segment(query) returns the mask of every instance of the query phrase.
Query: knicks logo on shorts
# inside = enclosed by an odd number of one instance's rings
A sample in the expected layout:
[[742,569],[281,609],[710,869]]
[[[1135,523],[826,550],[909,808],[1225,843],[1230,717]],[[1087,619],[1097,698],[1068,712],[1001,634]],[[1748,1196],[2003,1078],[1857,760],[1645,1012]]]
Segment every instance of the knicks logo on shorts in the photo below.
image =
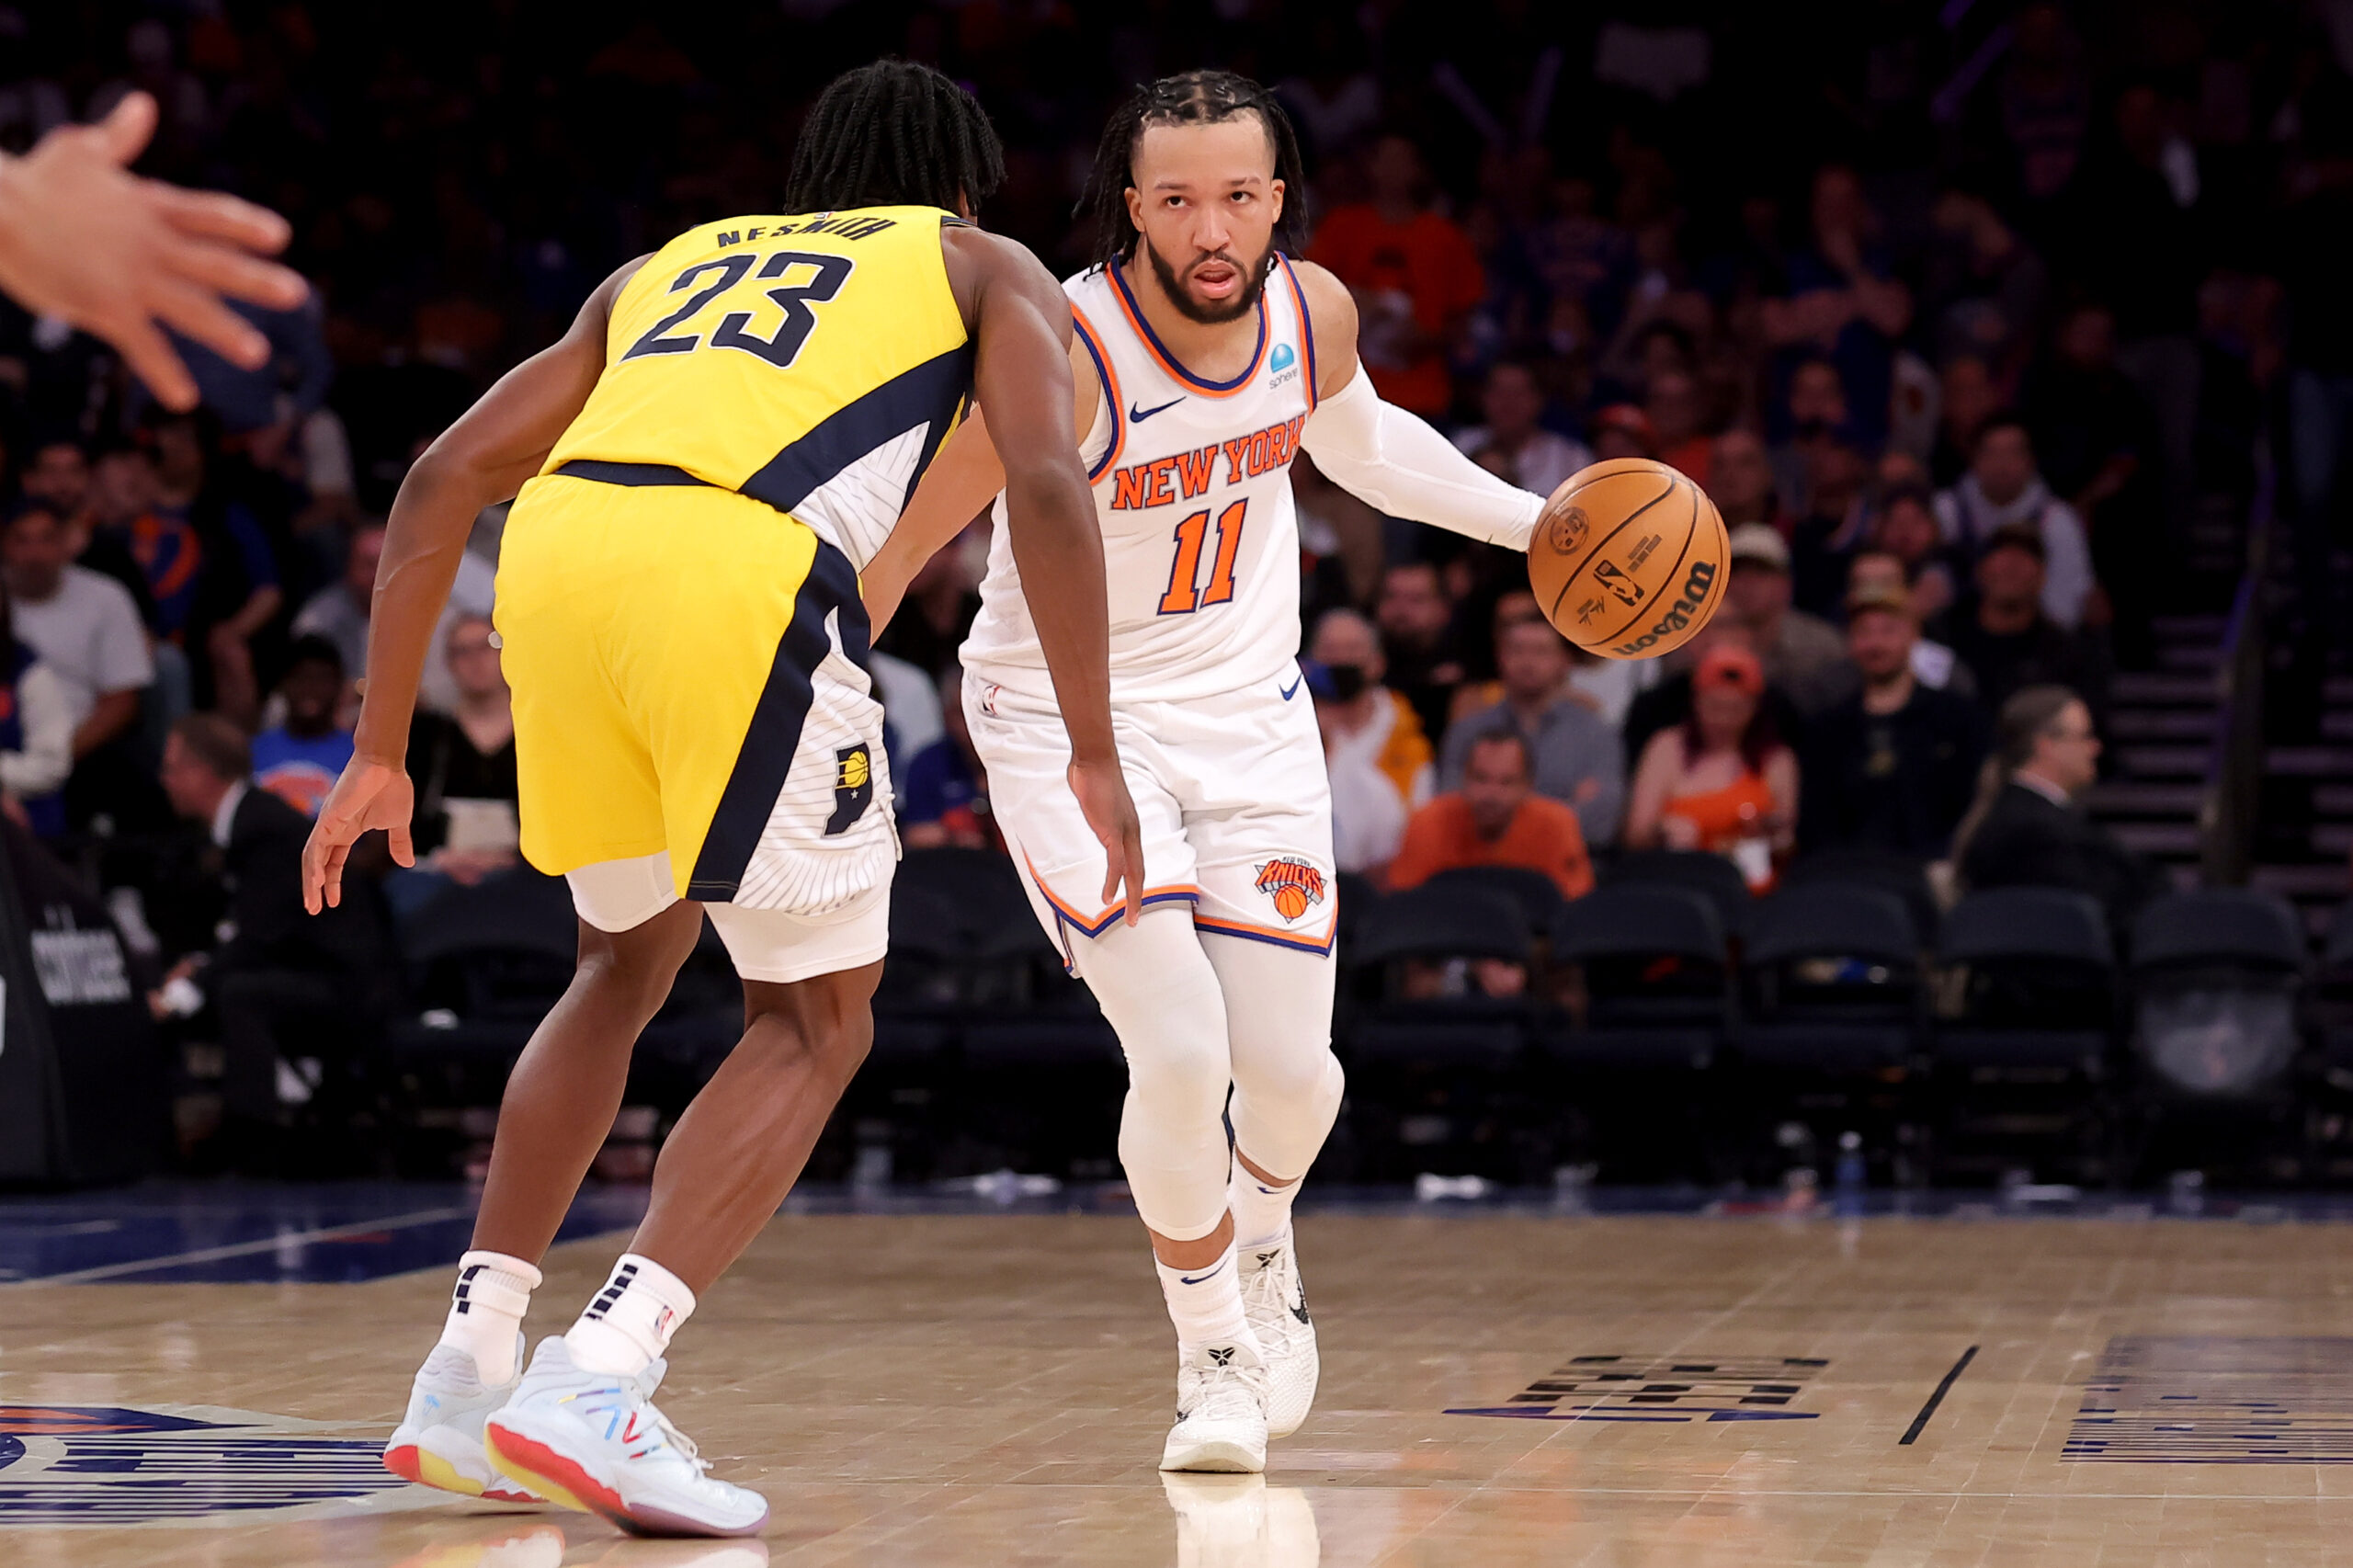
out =
[[1326,889],[1324,875],[1317,867],[1299,859],[1277,858],[1258,867],[1254,888],[1270,897],[1278,913],[1287,921],[1298,920],[1310,907],[1324,903]]

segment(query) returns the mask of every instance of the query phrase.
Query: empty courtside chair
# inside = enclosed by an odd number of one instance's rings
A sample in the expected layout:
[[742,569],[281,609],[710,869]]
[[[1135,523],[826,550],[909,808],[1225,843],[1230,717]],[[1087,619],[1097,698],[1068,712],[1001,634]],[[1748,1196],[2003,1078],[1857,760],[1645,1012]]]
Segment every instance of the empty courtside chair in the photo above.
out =
[[1504,894],[1518,905],[1531,933],[1547,935],[1566,902],[1553,880],[1543,871],[1523,867],[1460,867],[1437,873],[1424,885],[1434,888],[1483,888]]
[[2331,1086],[2340,1092],[2353,1089],[2353,900],[2338,907],[2332,918],[2308,994],[2308,1010],[2320,1047],[2322,1066]]
[[1563,906],[1554,921],[1551,949],[1556,969],[1574,979],[1578,1006],[1545,1010],[1535,1031],[1531,1079],[1538,1122],[1549,1135],[1552,1165],[1594,1165],[1604,1180],[1646,1182],[1705,1179],[1718,1174],[1709,1123],[1718,1109],[1708,1073],[1731,1027],[1733,964],[1715,903],[1690,888],[1664,883],[1608,885]]
[[1940,943],[1939,1016],[1931,1035],[1938,1173],[1961,1179],[1996,1178],[2008,1172],[2063,1161],[2068,1179],[2091,1180],[2108,1175],[2109,1135],[2115,1128],[2108,1069],[2121,1021],[2121,977],[2104,911],[2088,896],[2058,888],[2015,887],[1986,890],[1965,897],[1945,917]]
[[1781,887],[1791,889],[1828,882],[1881,889],[1902,899],[1919,936],[1933,943],[1940,924],[1940,911],[1919,858],[1893,851],[1864,847],[1844,847],[1801,856],[1783,874]]
[[1560,908],[1552,928],[1554,960],[1581,968],[1586,999],[1582,1027],[1547,1029],[1544,1053],[1557,1062],[1583,1067],[1705,1069],[1722,1040],[1732,1019],[1730,960],[1722,922],[1712,901],[1690,889],[1668,884],[1608,886]]
[[1954,982],[1951,1006],[1935,1031],[1932,1055],[1939,1065],[1956,1068],[2055,1068],[2097,1074],[2112,1040],[2117,1019],[2119,971],[2114,946],[2101,906],[2083,893],[2050,888],[2015,887],[1988,890],[1968,895],[1947,915],[1938,953]]
[[2199,1098],[2239,1098],[2262,1095],[2280,1085],[2300,1044],[2295,1005],[2309,960],[2303,933],[2293,908],[2278,896],[2247,889],[2198,889],[2161,897],[2143,909],[2134,923],[2130,955],[2135,994],[2134,1037],[2139,1052],[2163,1088]]
[[1651,850],[1620,854],[1603,867],[1600,879],[1604,885],[1664,883],[1687,888],[1707,897],[1716,907],[1727,937],[1739,940],[1755,901],[1739,869],[1724,856],[1702,851]]
[[1752,1066],[1837,1075],[1903,1067],[1915,1053],[1924,1018],[1920,942],[1909,913],[1897,895],[1877,889],[1828,882],[1786,890],[1760,902],[1749,918],[1744,954],[1745,1006],[1736,1034],[1738,1052]]
[[[1503,1175],[1501,1111],[1510,1077],[1518,1067],[1529,1033],[1529,1003],[1509,982],[1524,979],[1534,944],[1525,915],[1513,899],[1488,887],[1427,885],[1386,895],[1366,916],[1353,961],[1370,979],[1370,999],[1356,1007],[1337,1042],[1351,1076],[1351,1141],[1365,1164],[1357,1174],[1370,1179],[1404,1179],[1432,1169],[1451,1174]],[[1499,995],[1483,988],[1487,981],[1501,982]]]

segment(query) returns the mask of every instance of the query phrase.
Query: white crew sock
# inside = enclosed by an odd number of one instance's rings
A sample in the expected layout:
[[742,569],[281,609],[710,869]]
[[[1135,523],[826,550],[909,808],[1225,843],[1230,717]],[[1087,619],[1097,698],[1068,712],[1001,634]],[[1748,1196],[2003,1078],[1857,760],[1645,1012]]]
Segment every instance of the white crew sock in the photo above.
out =
[[665,1352],[676,1330],[696,1309],[695,1294],[667,1268],[641,1255],[623,1254],[609,1279],[564,1337],[574,1365],[582,1369],[622,1377],[635,1377]]
[[518,1258],[488,1251],[470,1251],[461,1256],[452,1302],[438,1342],[470,1352],[483,1383],[494,1387],[506,1383],[516,1376],[517,1336],[532,1291],[542,1282],[540,1269]]
[[1291,1206],[1302,1182],[1295,1180],[1279,1187],[1265,1183],[1237,1159],[1233,1166],[1229,1189],[1229,1206],[1234,1221],[1236,1246],[1244,1250],[1279,1241],[1290,1232]]
[[1233,1247],[1230,1244],[1212,1264],[1195,1268],[1178,1269],[1154,1259],[1155,1267],[1180,1345],[1188,1347],[1203,1344],[1249,1343],[1255,1351],[1257,1344],[1248,1326],[1242,1299]]

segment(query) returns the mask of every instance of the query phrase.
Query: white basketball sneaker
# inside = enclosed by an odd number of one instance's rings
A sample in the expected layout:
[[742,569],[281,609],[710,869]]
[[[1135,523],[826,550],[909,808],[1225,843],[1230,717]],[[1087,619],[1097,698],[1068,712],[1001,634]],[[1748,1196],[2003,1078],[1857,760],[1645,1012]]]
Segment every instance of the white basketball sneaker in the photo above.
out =
[[577,1369],[561,1335],[543,1339],[514,1395],[484,1423],[484,1448],[497,1471],[564,1506],[597,1514],[632,1534],[658,1536],[749,1536],[767,1522],[769,1506],[759,1494],[709,1476],[697,1449],[650,1401],[667,1368],[660,1359],[633,1380]]
[[1268,1437],[1278,1438],[1290,1436],[1303,1424],[1318,1387],[1320,1366],[1315,1331],[1310,1316],[1298,1267],[1292,1233],[1288,1229],[1274,1243],[1237,1249],[1239,1278],[1246,1316],[1264,1356],[1267,1382],[1266,1413]]
[[[484,1452],[483,1438],[485,1417],[508,1400],[519,1380],[493,1387],[483,1382],[472,1354],[455,1346],[437,1345],[416,1375],[403,1422],[393,1433],[382,1456],[385,1468],[404,1480],[453,1493],[496,1502],[536,1504],[547,1499],[495,1471]],[[517,1333],[517,1361],[522,1347]]]
[[1165,1471],[1263,1472],[1267,1434],[1266,1369],[1255,1347],[1245,1344],[1199,1346],[1180,1354],[1177,1384],[1177,1419],[1166,1440],[1160,1467]]

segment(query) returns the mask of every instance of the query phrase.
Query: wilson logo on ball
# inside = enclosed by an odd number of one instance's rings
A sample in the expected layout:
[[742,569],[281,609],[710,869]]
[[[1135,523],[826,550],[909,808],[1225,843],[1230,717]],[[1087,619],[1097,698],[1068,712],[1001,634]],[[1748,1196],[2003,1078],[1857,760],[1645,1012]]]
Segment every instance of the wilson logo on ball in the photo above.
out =
[[1590,519],[1583,508],[1573,506],[1566,508],[1547,526],[1547,541],[1552,549],[1564,555],[1574,553],[1582,545],[1589,530]]
[[1324,876],[1317,867],[1297,859],[1279,858],[1258,866],[1255,889],[1269,895],[1277,911],[1287,920],[1297,920],[1313,905],[1323,903],[1326,893]]
[[1718,567],[1711,562],[1699,561],[1693,563],[1678,598],[1668,607],[1651,629],[1639,637],[1612,650],[1617,656],[1631,656],[1688,626],[1692,616],[1705,600],[1717,574]]

